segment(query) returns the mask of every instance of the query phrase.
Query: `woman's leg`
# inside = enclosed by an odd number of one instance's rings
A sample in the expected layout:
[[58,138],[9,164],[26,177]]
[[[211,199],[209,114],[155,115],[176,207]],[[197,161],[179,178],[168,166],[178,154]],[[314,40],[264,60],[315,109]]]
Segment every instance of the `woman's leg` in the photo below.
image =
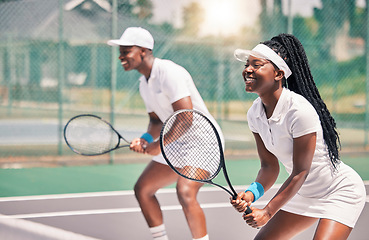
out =
[[173,183],[177,181],[179,177],[169,166],[153,161],[151,161],[142,173],[135,185],[134,189],[135,195],[137,199],[143,214],[149,227],[155,227],[163,224],[163,217],[161,209],[158,201],[155,195],[158,189],[164,187]]
[[193,237],[195,239],[204,237],[207,233],[205,215],[197,200],[197,195],[199,190],[203,184],[198,182],[193,181],[180,177],[177,183],[177,193],[179,201],[182,206],[185,216]]
[[271,240],[285,240],[290,239],[308,228],[317,221],[317,218],[314,218],[298,215],[281,210],[263,227],[262,227],[254,239]]
[[352,230],[353,229],[341,223],[328,219],[320,219],[319,223],[314,236],[314,240],[323,240],[321,239],[328,240],[346,240],[350,234]]

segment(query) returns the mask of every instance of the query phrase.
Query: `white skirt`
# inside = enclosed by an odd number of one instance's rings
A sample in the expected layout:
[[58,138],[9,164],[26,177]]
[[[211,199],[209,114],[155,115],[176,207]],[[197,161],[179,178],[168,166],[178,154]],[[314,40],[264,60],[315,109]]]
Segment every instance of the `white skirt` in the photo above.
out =
[[281,209],[288,212],[300,215],[317,218],[330,219],[339,222],[352,228],[354,227],[364,207],[366,199],[366,192],[364,184],[360,176],[350,167],[341,162],[340,164],[339,173],[331,186],[333,190],[328,194],[322,197],[318,198],[302,196],[297,193],[288,203],[284,205]]

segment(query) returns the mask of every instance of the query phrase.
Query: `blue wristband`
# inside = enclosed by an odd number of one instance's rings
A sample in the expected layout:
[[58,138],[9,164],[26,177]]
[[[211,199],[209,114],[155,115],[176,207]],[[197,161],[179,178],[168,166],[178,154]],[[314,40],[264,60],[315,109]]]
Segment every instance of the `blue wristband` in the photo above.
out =
[[149,143],[152,143],[154,139],[153,140],[153,136],[147,132],[145,133],[140,137],[145,140]]
[[254,202],[264,195],[264,190],[263,186],[259,183],[257,182],[253,182],[248,188],[245,192],[249,191],[253,193],[254,197],[254,201],[252,202]]

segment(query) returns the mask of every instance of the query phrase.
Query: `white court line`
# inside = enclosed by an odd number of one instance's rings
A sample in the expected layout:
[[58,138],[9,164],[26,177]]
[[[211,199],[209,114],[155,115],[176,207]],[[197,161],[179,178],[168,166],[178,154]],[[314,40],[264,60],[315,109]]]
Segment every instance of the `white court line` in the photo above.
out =
[[2,239],[30,239],[28,240],[35,239],[46,239],[61,240],[65,239],[72,240],[98,240],[98,239],[58,228],[42,224],[21,219],[10,219],[0,218],[0,227],[2,235]]
[[[138,206],[134,208],[127,208],[105,209],[90,210],[72,211],[55,212],[43,213],[21,214],[13,215],[0,215],[0,219],[6,218],[15,219],[28,219],[33,218],[56,217],[68,216],[85,215],[103,214],[124,213],[134,213],[141,212],[141,210]],[[101,192],[89,193],[67,194],[37,196],[15,197],[0,198],[0,201],[24,201],[33,200],[56,199],[71,198],[92,197],[113,196],[128,195],[132,195],[133,191],[130,190],[128,191]],[[200,204],[203,209],[214,208],[218,208],[231,207],[230,202],[225,202],[221,203],[216,203]],[[162,206],[161,208],[163,211],[180,210],[183,208],[179,205],[172,205],[170,206]],[[201,192],[208,192],[215,191],[219,192],[224,190],[214,187],[205,187],[200,189]],[[176,190],[172,188],[158,190],[158,193],[174,193]],[[253,204],[256,206],[265,206],[268,201],[260,201]],[[245,189],[245,186],[234,186],[235,189]],[[272,189],[276,189],[280,187],[280,184],[277,184],[272,187]],[[366,202],[369,202],[369,197],[367,194]],[[369,181],[365,181],[366,186],[369,182]]]
[[[87,210],[54,212],[44,213],[19,214],[15,215],[0,215],[0,219],[29,219],[34,218],[57,217],[83,215],[110,214],[119,213],[137,213],[142,211],[138,206],[133,208],[126,208],[104,209]],[[87,197],[95,197],[118,196],[125,196],[134,195],[134,193],[131,189],[127,191],[97,192],[89,193],[64,194],[35,196],[13,197],[0,198],[0,202],[21,201],[39,200],[60,199],[82,198]],[[229,202],[225,202],[221,203],[216,203],[200,204],[203,209],[213,208],[217,208],[232,207]],[[225,190],[215,187],[204,187],[199,190],[202,192],[222,192]],[[181,205],[172,205],[168,206],[163,206],[160,208],[164,211],[182,210]],[[171,188],[165,188],[158,191],[159,194],[171,193],[175,193],[177,189]],[[248,186],[234,186],[235,189],[246,189]],[[262,205],[264,202],[260,202],[256,205]],[[279,186],[275,186],[272,188],[276,188]]]
[[[10,197],[6,197],[0,198],[0,202],[19,201],[41,200],[62,199],[83,198],[92,197],[96,197],[119,196],[129,196],[134,195],[134,191],[132,190],[125,190],[123,191],[117,191],[95,192],[82,193],[64,194],[41,195],[33,196],[28,196]],[[216,187],[211,186],[201,187],[200,192],[211,192],[215,191],[218,192],[225,191],[221,189]],[[161,189],[156,193],[160,194],[171,193],[175,193],[177,189],[173,188],[163,188],[165,189]],[[245,189],[249,186],[234,186],[235,189]],[[274,185],[277,186],[281,186],[279,185]]]
[[[117,191],[95,192],[80,193],[64,194],[38,195],[34,196],[28,196],[6,197],[0,197],[0,202],[21,201],[41,200],[62,199],[82,198],[93,197],[119,196],[129,196],[134,195],[134,190],[125,190],[123,191]],[[208,185],[200,189],[200,192],[210,192],[217,191],[215,192],[225,191],[220,188]],[[174,193],[177,191],[173,188],[166,188],[160,189],[157,193],[161,194],[170,193]],[[249,185],[235,185],[234,189],[242,190],[247,188]],[[270,190],[279,188],[282,184],[275,184]],[[364,185],[369,185],[369,181],[364,181]]]
[[93,197],[119,196],[132,195],[135,193],[131,190],[126,190],[128,191],[117,191],[97,192],[80,193],[66,194],[62,194],[44,195],[28,196],[10,197],[6,197],[0,198],[0,202],[16,201],[20,201],[41,200],[62,199],[82,198]]
[[[27,219],[36,218],[55,217],[89,215],[107,214],[124,213],[138,213],[142,210],[138,207],[134,208],[126,208],[104,209],[91,210],[73,211],[54,212],[44,213],[23,214],[11,215],[0,215],[0,219]],[[203,209],[220,208],[233,208],[228,201],[223,203],[216,203],[200,204]],[[181,205],[172,205],[168,206],[161,206],[162,211],[182,210]],[[255,206],[264,206],[268,201],[261,201],[256,204],[255,202]]]
[[[95,192],[80,193],[62,194],[56,194],[42,195],[28,196],[6,197],[0,197],[0,202],[21,201],[41,200],[64,199],[82,198],[93,197],[121,196],[134,196],[134,190],[124,190],[122,191],[117,191]],[[218,192],[225,191],[217,187],[211,186],[201,187],[200,192]],[[175,193],[177,189],[171,188],[166,188],[162,189],[159,189],[157,193],[160,194],[171,193]],[[247,189],[248,185],[242,186],[244,185],[238,185],[234,186],[234,189]],[[282,184],[275,184],[270,190],[279,188]],[[369,181],[364,181],[364,185],[369,185]],[[368,197],[367,200],[368,202]]]
[[[105,214],[128,213],[138,213],[142,211],[138,206],[133,208],[126,208],[104,209],[91,210],[71,211],[56,212],[42,213],[24,214],[10,215],[0,215],[0,219],[29,219],[36,218],[57,217],[70,216],[93,215]],[[228,201],[223,203],[216,203],[200,204],[202,209],[221,208],[233,208]],[[168,206],[162,206],[160,210],[165,211],[182,210],[181,205],[172,205]],[[269,201],[259,201],[255,203],[254,202],[253,206],[262,207],[266,205]],[[369,202],[369,197],[368,195],[365,202]]]

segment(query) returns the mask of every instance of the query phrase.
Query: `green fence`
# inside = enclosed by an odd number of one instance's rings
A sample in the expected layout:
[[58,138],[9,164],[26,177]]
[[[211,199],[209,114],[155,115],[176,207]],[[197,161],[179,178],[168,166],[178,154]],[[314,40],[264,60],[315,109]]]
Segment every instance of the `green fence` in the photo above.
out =
[[[251,48],[261,41],[266,40],[281,32],[293,33],[301,40],[307,52],[314,78],[322,96],[336,120],[341,136],[342,150],[354,152],[368,147],[369,112],[368,107],[368,20],[367,1],[345,1],[321,0],[321,6],[313,10],[313,14],[306,16],[298,15],[294,11],[300,7],[293,5],[295,1],[251,1],[260,11],[252,25],[242,26],[234,34],[222,34],[221,30],[215,34],[201,35],[199,28],[205,14],[200,0],[183,6],[182,26],[177,26],[170,22],[153,23],[153,10],[156,4],[166,4],[167,1],[87,0],[83,1],[67,0],[2,0],[0,4],[0,159],[10,165],[24,161],[39,162],[67,161],[74,158],[83,161],[104,161],[135,160],[140,157],[122,150],[113,154],[96,158],[81,158],[71,153],[64,143],[62,131],[67,120],[72,116],[83,113],[95,113],[109,120],[122,132],[129,131],[133,137],[145,132],[148,121],[143,102],[138,93],[138,72],[124,72],[118,61],[118,49],[107,45],[107,40],[119,37],[125,28],[131,26],[142,26],[151,32],[155,40],[154,56],[170,59],[186,68],[191,74],[209,109],[222,126],[226,139],[227,156],[242,155],[256,150],[247,126],[246,113],[256,95],[245,92],[241,72],[244,66],[233,58],[233,51],[237,48]],[[240,0],[225,1],[239,8],[246,6]],[[225,22],[226,15],[218,15],[220,22]],[[249,18],[248,8],[244,8],[244,18]]]

